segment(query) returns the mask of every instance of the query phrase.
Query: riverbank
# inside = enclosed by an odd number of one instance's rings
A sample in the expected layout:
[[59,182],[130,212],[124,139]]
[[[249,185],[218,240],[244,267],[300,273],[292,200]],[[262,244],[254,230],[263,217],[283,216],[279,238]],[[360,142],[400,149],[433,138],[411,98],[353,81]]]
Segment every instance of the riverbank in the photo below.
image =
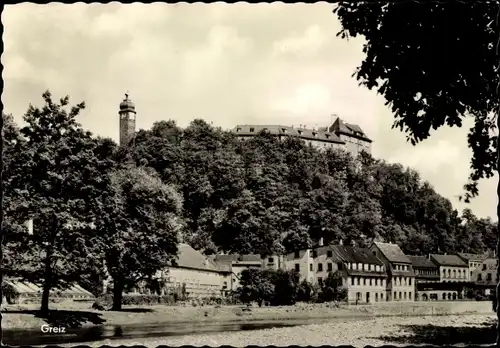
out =
[[247,322],[251,321],[296,320],[340,318],[352,318],[424,316],[430,315],[434,316],[456,314],[491,314],[491,303],[474,301],[412,302],[386,302],[355,306],[327,304],[299,304],[287,307],[253,307],[248,310],[240,306],[206,306],[202,307],[182,306],[165,306],[161,305],[144,307],[134,306],[125,306],[121,312],[92,310],[89,303],[67,302],[51,304],[53,309],[48,317],[41,317],[38,313],[38,305],[32,304],[28,305],[6,306],[4,310],[2,323],[3,329],[37,329],[45,324],[71,327],[80,326],[87,327],[105,325],[125,326],[141,324],[157,324],[205,322]]
[[[137,345],[152,347],[163,345],[176,347],[185,345],[198,346],[225,346],[242,347],[250,345],[255,346],[284,346],[295,345],[300,346],[351,345],[356,347],[390,345],[453,345],[489,345],[494,343],[496,338],[495,315],[474,315],[433,316],[419,317],[380,317],[361,320],[351,319],[344,321],[280,328],[276,328],[253,331],[225,332],[225,333],[194,335],[178,337],[167,337],[159,339],[152,339],[104,340],[85,344],[94,347],[105,345],[116,346],[124,345],[128,346]],[[64,344],[69,347],[73,345]]]

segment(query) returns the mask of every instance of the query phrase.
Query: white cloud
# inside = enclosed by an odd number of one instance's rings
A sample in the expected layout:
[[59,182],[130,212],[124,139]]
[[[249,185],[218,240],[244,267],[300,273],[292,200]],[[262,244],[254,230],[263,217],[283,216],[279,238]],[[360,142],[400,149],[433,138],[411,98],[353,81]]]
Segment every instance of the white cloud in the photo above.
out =
[[[29,3],[6,6],[1,16],[5,29],[3,36],[5,51],[3,55],[5,89],[2,97],[6,110],[19,120],[30,102],[41,102],[41,93],[49,87],[55,96],[70,95],[75,102],[85,100],[88,106],[80,122],[92,132],[117,139],[118,133],[117,107],[128,88],[137,107],[138,127],[148,127],[155,121],[172,118],[184,126],[195,117],[203,117],[227,129],[238,123],[329,124],[331,113],[338,113],[345,121],[359,124],[374,141],[373,151],[376,156],[414,167],[444,195],[461,207],[454,197],[463,192],[462,185],[466,182],[470,155],[466,145],[467,126],[452,132],[436,132],[430,139],[415,147],[408,144],[403,134],[390,128],[393,118],[382,97],[358,85],[351,75],[363,58],[361,38],[346,41],[335,37],[341,26],[331,11],[333,5],[326,3],[285,5],[281,3],[251,5],[244,3],[232,4],[139,4],[125,5],[116,2],[108,4],[55,4],[37,5]],[[481,195],[471,205],[480,216],[494,215],[496,199],[492,179],[481,185]]]
[[280,55],[303,56],[312,55],[317,54],[326,42],[326,36],[318,25],[314,25],[307,28],[304,33],[297,35],[293,35],[276,42],[275,41],[273,55]]

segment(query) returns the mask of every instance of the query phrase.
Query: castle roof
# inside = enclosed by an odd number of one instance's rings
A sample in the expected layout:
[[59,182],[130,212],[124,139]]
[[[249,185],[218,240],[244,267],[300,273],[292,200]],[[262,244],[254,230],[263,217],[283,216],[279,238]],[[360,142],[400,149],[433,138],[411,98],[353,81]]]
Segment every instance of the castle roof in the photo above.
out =
[[231,131],[239,136],[256,136],[262,131],[266,131],[273,135],[282,136],[295,136],[304,139],[334,143],[345,144],[335,133],[324,129],[312,129],[280,125],[238,125]]

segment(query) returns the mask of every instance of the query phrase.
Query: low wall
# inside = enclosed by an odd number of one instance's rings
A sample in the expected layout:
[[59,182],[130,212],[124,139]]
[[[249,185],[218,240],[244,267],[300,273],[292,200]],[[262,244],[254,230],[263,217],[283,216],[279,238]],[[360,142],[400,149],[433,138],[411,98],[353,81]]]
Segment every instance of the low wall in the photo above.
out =
[[355,312],[359,311],[360,312],[370,313],[374,315],[389,316],[395,315],[402,316],[408,315],[409,316],[442,315],[465,314],[493,314],[492,305],[491,301],[433,301],[425,302],[420,301],[416,302],[412,302],[400,303],[396,302],[382,303],[372,305],[354,306],[349,306],[349,308]]

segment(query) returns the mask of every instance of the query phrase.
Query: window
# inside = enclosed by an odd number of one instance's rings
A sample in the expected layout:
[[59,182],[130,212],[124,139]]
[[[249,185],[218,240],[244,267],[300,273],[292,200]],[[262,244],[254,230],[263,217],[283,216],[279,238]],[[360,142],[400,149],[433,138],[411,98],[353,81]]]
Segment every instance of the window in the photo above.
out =
[[408,285],[411,286],[412,284],[412,280],[410,277],[408,280]]
[[406,300],[407,297],[407,293],[405,291],[403,295],[404,296],[404,300]]
[[316,258],[317,256],[317,251],[315,250],[313,250],[313,258]]
[[408,295],[408,299],[411,300],[412,300],[412,292],[409,292]]
[[327,267],[328,265],[328,270],[329,272],[333,271],[333,264],[332,263],[328,263]]
[[355,262],[353,265],[352,263],[352,268],[353,270],[357,270],[357,265]]
[[482,281],[482,276],[483,275],[479,274],[477,276],[477,281]]
[[353,277],[351,277],[351,285],[354,285],[355,281],[355,278]]
[[486,280],[488,281],[492,281],[492,275],[493,274],[489,273],[488,272]]
[[363,278],[363,285],[366,285],[366,278]]
[[456,278],[456,270],[453,270],[453,278]]
[[242,131],[241,130],[241,128],[239,127],[235,130],[238,132]]
[[268,263],[274,263],[274,258],[270,257],[269,259],[268,257]]
[[333,255],[332,251],[330,250],[328,250],[327,253],[327,257],[332,257]]
[[311,272],[312,270],[313,272],[313,264],[310,264],[310,268],[309,266]]
[[397,301],[397,292],[394,292],[393,296],[395,301],[396,299]]
[[402,297],[402,292],[399,292],[399,298],[401,301]]
[[380,299],[383,300],[384,298],[384,296],[382,292],[380,295]]
[[360,263],[358,263],[358,270],[362,270],[362,264]]
[[451,278],[451,270],[448,270],[448,278]]
[[250,129],[250,132],[254,132],[255,130],[252,126]]
[[369,285],[372,286],[372,278],[370,278],[369,281]]
[[378,302],[378,293],[375,293],[375,301]]
[[483,264],[482,266],[482,270],[485,271],[487,268],[486,264]]
[[320,263],[318,265],[318,272],[324,271],[323,270],[323,265],[324,264]]
[[357,277],[357,285],[360,285],[360,277]]
[[446,270],[443,270],[443,277],[446,278]]
[[318,277],[318,281],[319,285],[323,286],[321,285],[323,285],[323,281],[322,277]]
[[379,284],[379,280],[377,277],[375,280],[375,286],[378,286]]
[[294,258],[300,258],[300,251],[295,251],[294,256]]
[[295,264],[295,271],[299,272],[300,270],[300,264]]
[[343,265],[340,261],[337,265],[337,267],[340,271],[341,270],[343,269]]

